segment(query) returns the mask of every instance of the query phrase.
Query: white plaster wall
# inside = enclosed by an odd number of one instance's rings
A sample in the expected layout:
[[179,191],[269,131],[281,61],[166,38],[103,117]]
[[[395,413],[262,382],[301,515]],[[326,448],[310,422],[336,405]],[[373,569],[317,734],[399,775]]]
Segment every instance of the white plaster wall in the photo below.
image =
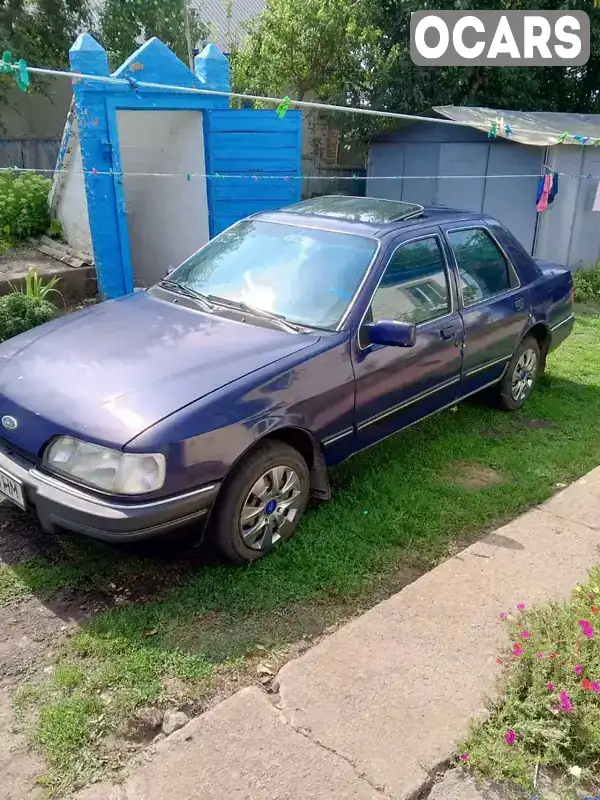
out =
[[[77,136],[72,134],[69,146],[71,150],[70,156],[64,170],[60,174],[60,187],[56,202],[56,213],[61,224],[63,237],[71,247],[82,251],[87,254],[92,255],[92,247],[84,180],[80,146]],[[54,181],[59,180],[59,176],[55,174]]]
[[[118,112],[119,142],[134,279],[137,286],[148,286],[165,276],[166,270],[176,266],[209,240],[206,178],[198,177],[187,180],[186,175],[204,175],[205,171],[202,113],[195,111],[122,111]],[[159,173],[159,177],[134,175],[130,173]]]

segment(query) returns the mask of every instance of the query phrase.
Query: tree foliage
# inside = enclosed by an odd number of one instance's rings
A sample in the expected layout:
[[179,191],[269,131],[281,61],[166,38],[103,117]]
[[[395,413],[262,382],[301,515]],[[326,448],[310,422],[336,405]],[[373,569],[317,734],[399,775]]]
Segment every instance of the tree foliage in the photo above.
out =
[[[114,66],[118,66],[137,49],[142,42],[154,36],[158,37],[173,50],[184,63],[188,64],[188,52],[185,27],[184,4],[182,0],[104,0],[99,17],[100,36]],[[191,40],[194,47],[208,36],[208,28],[202,21],[200,12],[190,4],[188,6]]]
[[[593,113],[600,111],[600,8],[595,8],[593,0],[472,0],[427,0],[424,7],[422,0],[267,0],[266,9],[251,29],[247,42],[233,58],[233,76],[236,89],[252,93],[273,95],[288,91],[300,100],[308,91],[321,100],[406,113],[419,113],[434,105],[476,105],[507,109]],[[545,67],[506,68],[486,67],[417,67],[410,61],[410,12],[422,10],[563,10],[567,12],[571,8],[588,11],[591,23],[592,53],[587,65],[575,68]],[[366,134],[391,123],[363,116],[346,114],[337,116],[336,121],[350,138]]]
[[55,67],[68,66],[68,51],[78,33],[89,25],[91,19],[89,0],[0,0],[0,51],[10,50],[15,58],[23,58],[36,66]]

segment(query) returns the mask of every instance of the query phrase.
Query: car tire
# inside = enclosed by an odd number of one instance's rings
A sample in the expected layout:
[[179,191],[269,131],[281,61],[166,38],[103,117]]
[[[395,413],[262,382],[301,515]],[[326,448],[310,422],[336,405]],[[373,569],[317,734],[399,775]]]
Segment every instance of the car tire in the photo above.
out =
[[271,440],[262,442],[239,463],[227,479],[220,493],[210,520],[210,534],[219,550],[229,561],[241,564],[256,561],[271,552],[275,546],[291,537],[295,531],[308,503],[310,486],[310,477],[307,463],[297,450],[282,442]]
[[520,409],[525,403],[534,389],[541,367],[541,356],[538,342],[534,336],[526,336],[519,345],[507,367],[503,377],[497,387],[496,396],[498,404],[503,410],[512,411]]

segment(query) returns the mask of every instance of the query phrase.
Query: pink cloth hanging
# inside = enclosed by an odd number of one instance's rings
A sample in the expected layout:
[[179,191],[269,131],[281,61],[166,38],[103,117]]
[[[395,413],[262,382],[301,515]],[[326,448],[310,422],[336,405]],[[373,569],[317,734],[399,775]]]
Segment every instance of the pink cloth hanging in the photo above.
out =
[[548,200],[550,191],[552,187],[553,179],[551,174],[546,174],[544,178],[544,183],[542,193],[539,200],[537,204],[537,211],[542,212],[546,211],[548,207]]

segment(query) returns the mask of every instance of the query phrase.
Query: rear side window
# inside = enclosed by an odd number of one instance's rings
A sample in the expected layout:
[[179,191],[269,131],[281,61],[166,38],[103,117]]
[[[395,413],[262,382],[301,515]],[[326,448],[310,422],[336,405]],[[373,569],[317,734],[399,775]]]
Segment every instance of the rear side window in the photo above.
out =
[[383,319],[408,322],[417,324],[434,319],[451,311],[451,298],[444,258],[437,238],[432,236],[401,245],[393,252],[372,302],[372,320],[378,321]]
[[457,263],[464,306],[468,306],[509,290],[514,283],[508,263],[504,255],[487,231],[483,229],[470,229],[450,232],[447,235]]

